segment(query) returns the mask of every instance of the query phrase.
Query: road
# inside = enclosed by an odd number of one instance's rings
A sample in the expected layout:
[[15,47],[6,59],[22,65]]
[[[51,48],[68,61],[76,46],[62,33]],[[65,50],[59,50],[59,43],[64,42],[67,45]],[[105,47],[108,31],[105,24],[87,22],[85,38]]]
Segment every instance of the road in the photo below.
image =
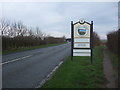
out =
[[47,75],[54,69],[57,64],[66,57],[70,55],[70,43],[66,43],[68,44],[64,44],[56,46],[55,46],[44,48],[32,50],[16,53],[5,55],[3,55],[2,60],[2,64],[1,63],[0,65],[2,65],[2,83],[3,88],[35,88],[38,83],[40,83],[46,76]]

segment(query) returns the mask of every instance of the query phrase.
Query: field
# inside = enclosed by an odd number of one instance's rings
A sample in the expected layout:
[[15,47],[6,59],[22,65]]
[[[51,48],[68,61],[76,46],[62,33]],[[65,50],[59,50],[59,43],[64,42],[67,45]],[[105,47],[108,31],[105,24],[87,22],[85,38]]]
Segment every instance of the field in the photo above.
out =
[[102,55],[103,49],[104,47],[102,46],[98,46],[100,47],[95,47],[93,51],[93,64],[90,64],[90,57],[74,57],[72,62],[70,57],[68,57],[68,58],[54,74],[52,78],[43,85],[42,88],[100,88],[103,83],[105,79],[104,80],[103,65],[103,53]]

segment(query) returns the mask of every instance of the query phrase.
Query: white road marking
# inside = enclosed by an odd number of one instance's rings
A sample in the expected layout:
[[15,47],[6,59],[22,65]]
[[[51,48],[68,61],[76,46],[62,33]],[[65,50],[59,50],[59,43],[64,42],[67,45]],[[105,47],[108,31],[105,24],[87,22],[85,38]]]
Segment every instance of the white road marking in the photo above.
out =
[[29,55],[27,56],[26,56],[19,58],[12,60],[1,63],[0,64],[1,65],[7,64],[13,62],[25,59],[26,58],[33,56],[34,55]]
[[45,82],[49,80],[52,76],[55,71],[60,67],[63,62],[64,61],[60,61],[60,63],[46,76],[48,77],[46,77],[40,82],[38,86],[34,87],[37,88],[43,87],[42,86],[44,83],[45,85]]

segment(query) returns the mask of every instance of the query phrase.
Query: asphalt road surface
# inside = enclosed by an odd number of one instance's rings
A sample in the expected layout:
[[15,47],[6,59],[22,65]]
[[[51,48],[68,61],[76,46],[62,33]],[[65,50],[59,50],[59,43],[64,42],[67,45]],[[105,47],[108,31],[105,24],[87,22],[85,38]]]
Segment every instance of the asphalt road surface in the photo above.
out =
[[38,83],[40,83],[46,76],[47,75],[54,69],[57,64],[66,57],[70,55],[70,43],[66,43],[68,44],[64,44],[56,46],[55,46],[44,48],[32,50],[16,53],[5,55],[3,55],[2,59],[2,63],[0,65],[2,65],[2,84],[3,88],[35,88]]

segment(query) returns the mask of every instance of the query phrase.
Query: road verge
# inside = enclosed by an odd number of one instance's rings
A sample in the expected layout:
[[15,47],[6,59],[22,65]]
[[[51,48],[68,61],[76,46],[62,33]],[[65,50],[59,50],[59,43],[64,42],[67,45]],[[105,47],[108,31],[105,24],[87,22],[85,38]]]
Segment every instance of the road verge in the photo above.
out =
[[90,64],[90,57],[74,57],[72,62],[70,57],[67,58],[67,59],[58,69],[52,77],[52,78],[45,83],[41,88],[100,88],[100,83],[101,85],[104,81],[103,64],[103,56],[102,52],[104,47],[100,46],[95,48],[94,47],[93,53],[93,57],[94,55],[93,60],[94,60],[93,64]]

